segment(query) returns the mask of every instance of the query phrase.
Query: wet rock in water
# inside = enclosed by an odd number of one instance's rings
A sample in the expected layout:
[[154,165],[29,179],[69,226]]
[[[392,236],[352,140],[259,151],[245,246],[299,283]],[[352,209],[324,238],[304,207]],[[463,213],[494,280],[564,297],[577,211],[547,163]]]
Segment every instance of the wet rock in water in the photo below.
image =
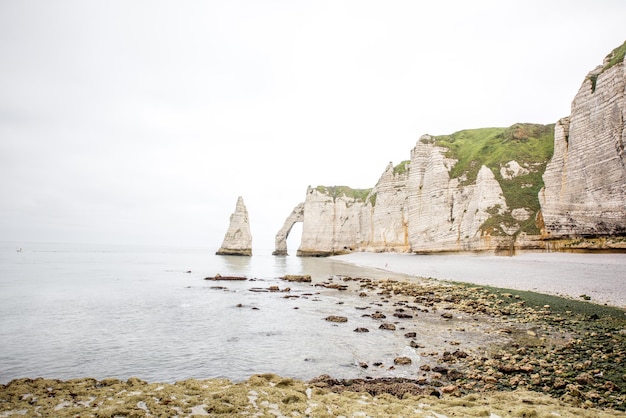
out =
[[395,331],[396,330],[396,326],[394,324],[388,323],[384,323],[379,326],[380,329],[389,330]]
[[343,316],[338,316],[332,315],[325,318],[326,321],[338,323],[344,323],[348,321],[348,318]]
[[406,332],[404,336],[407,338],[415,338],[417,334],[415,333],[417,332],[408,332],[407,334]]
[[359,365],[359,367],[363,368],[367,368],[369,367],[367,363],[363,362],[360,362]]
[[441,317],[443,317],[445,319],[449,319],[453,318],[453,315],[451,313],[447,312],[442,314],[441,313]]
[[413,315],[408,314],[400,312],[396,312],[392,315],[395,317],[403,319],[409,319],[413,318]]
[[412,362],[411,358],[403,356],[402,357],[398,357],[394,359],[394,364],[399,365],[408,365],[412,364]]
[[286,275],[279,278],[282,280],[293,282],[311,282],[312,280],[310,275]]
[[410,341],[409,346],[413,348],[422,348],[426,347],[422,345],[413,340],[414,341]]
[[271,292],[278,292],[280,290],[278,286],[272,285],[274,286],[271,286],[267,289]]
[[364,333],[369,332],[369,328],[359,327],[355,329],[354,328],[354,332],[360,333]]
[[334,289],[344,291],[348,289],[348,285],[333,283],[320,283],[322,284],[317,284],[314,286],[318,286],[330,289]]
[[217,281],[243,281],[248,280],[248,278],[244,276],[223,276],[219,273],[212,277],[208,277],[204,278],[204,280]]
[[457,350],[453,353],[452,354],[457,358],[467,358],[468,356],[469,355],[465,352],[461,350]]

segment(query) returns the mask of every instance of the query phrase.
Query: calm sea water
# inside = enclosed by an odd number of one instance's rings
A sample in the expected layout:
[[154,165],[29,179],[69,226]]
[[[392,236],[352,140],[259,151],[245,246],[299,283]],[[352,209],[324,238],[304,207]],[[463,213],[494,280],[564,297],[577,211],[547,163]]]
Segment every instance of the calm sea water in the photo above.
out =
[[[251,257],[216,256],[207,249],[182,249],[150,247],[0,243],[0,384],[21,377],[46,377],[64,379],[83,377],[103,378],[108,377],[126,378],[136,376],[149,381],[169,382],[190,378],[226,377],[237,381],[256,373],[272,372],[285,376],[307,379],[325,373],[340,377],[357,377],[367,373],[357,366],[359,361],[377,361],[375,356],[391,358],[401,355],[417,356],[400,336],[382,333],[354,333],[352,329],[367,324],[357,316],[344,326],[323,321],[326,316],[351,312],[361,302],[356,294],[281,281],[278,277],[288,274],[310,274],[316,282],[338,275],[378,278],[401,276],[376,270],[360,268],[328,259],[255,255]],[[202,278],[217,275],[243,275],[257,280],[238,282],[210,282]],[[267,288],[273,285],[288,287],[297,298],[285,298],[285,293],[256,293],[253,288]]]

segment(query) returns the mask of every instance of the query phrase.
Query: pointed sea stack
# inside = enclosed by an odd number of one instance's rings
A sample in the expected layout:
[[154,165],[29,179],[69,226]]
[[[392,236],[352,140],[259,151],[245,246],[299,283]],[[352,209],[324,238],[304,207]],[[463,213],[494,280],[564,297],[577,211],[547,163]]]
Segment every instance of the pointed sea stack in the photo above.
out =
[[216,253],[218,255],[227,255],[252,256],[252,237],[250,231],[248,212],[241,196],[239,195],[234,213],[230,216],[230,224],[221,247]]

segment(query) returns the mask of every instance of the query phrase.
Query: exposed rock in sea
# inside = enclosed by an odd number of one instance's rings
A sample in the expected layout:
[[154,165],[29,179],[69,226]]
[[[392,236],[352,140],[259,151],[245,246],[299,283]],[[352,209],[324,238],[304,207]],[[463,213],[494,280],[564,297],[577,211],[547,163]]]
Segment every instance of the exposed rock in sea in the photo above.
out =
[[282,280],[293,282],[311,282],[312,280],[311,276],[309,275],[286,275],[279,278]]
[[326,317],[325,320],[331,322],[339,323],[343,323],[348,321],[348,318],[343,316],[329,315],[331,316]]
[[252,236],[250,230],[250,223],[247,209],[241,196],[239,196],[237,201],[235,210],[230,218],[230,223],[222,244],[220,248],[216,253],[218,255],[227,255],[252,256]]
[[248,278],[244,276],[223,276],[219,273],[214,276],[210,276],[205,278],[204,280],[219,281],[244,281],[248,280]]

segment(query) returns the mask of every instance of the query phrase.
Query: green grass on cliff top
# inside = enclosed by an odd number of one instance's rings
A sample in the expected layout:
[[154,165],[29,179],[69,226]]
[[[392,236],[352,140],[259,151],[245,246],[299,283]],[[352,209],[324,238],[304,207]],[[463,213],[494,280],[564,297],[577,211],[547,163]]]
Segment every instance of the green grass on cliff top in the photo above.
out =
[[337,198],[343,196],[353,199],[357,201],[364,202],[367,197],[372,189],[354,189],[350,187],[346,186],[317,186],[316,190],[321,193],[332,197],[333,201]]
[[547,125],[529,124],[516,124],[508,128],[487,128],[464,130],[448,135],[435,136],[435,144],[449,149],[448,157],[458,160],[450,173],[452,178],[458,178],[465,174],[468,184],[473,184],[482,165],[489,166],[497,177],[501,167],[508,162],[514,160],[523,166],[533,166],[543,173],[546,164],[553,154],[554,124]]
[[[451,178],[462,178],[461,186],[475,184],[478,172],[483,164],[491,169],[496,179],[500,183],[509,211],[502,215],[496,214],[496,209],[491,217],[481,228],[493,235],[504,235],[501,225],[520,225],[520,232],[536,235],[540,232],[534,216],[540,209],[538,194],[543,185],[542,175],[553,153],[554,131],[554,124],[547,125],[529,124],[516,124],[507,128],[485,128],[464,130],[448,135],[434,136],[436,145],[448,148],[448,157],[457,160],[450,173]],[[317,190],[335,199],[341,195],[359,201],[365,201],[372,189],[353,189],[347,186],[317,186]],[[529,173],[510,179],[504,179],[500,173],[501,167],[513,160],[529,170]],[[527,208],[532,214],[527,221],[517,221],[512,218],[510,211],[517,208]],[[407,160],[394,167],[394,173],[398,174],[411,169]],[[369,201],[375,205],[375,195]]]
[[607,56],[608,62],[603,66],[603,71],[605,71],[617,64],[623,62],[626,55],[626,40],[622,45],[616,48],[609,54]]
[[[478,172],[483,164],[491,169],[496,179],[500,184],[509,210],[504,215],[498,215],[495,210],[491,217],[482,225],[481,229],[493,235],[504,235],[501,225],[520,225],[519,232],[535,235],[540,233],[534,216],[540,209],[538,194],[544,184],[542,176],[553,153],[554,139],[554,124],[547,125],[529,124],[516,124],[506,128],[484,128],[459,131],[450,135],[435,136],[435,144],[449,149],[447,156],[457,160],[450,173],[451,178],[462,178],[461,185],[475,184]],[[513,160],[530,172],[507,180],[500,174],[501,167]],[[527,221],[517,221],[511,217],[511,211],[517,208],[527,208],[532,214]]]

